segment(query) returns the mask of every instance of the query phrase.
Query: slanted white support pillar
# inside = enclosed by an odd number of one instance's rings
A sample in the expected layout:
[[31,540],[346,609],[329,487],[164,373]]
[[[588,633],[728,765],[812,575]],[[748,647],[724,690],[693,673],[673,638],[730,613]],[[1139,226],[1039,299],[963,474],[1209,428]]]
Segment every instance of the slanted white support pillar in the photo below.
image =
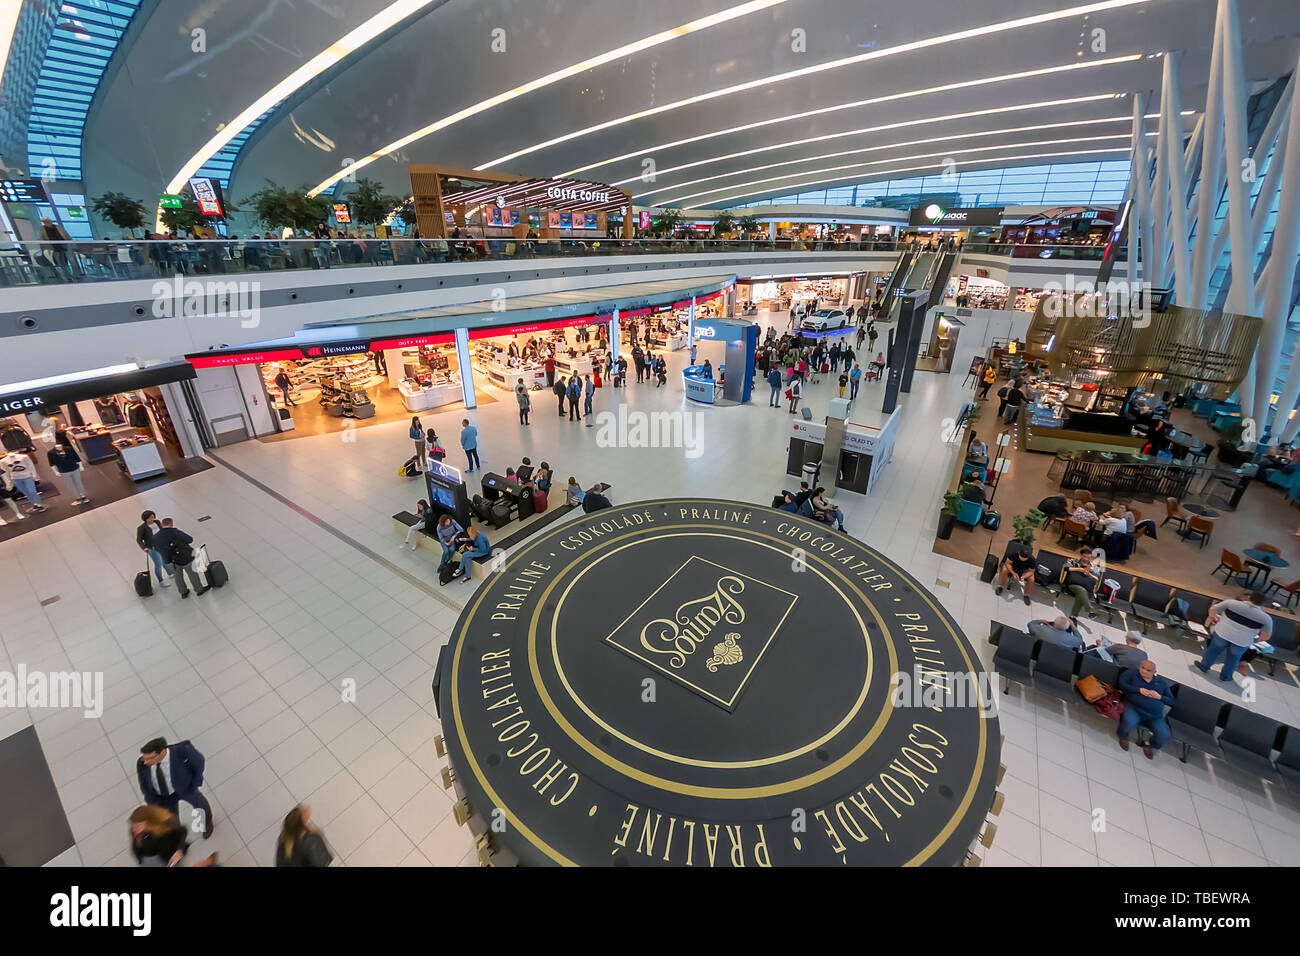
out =
[[[1227,169],[1228,219],[1230,237],[1231,279],[1226,305],[1227,311],[1250,315],[1258,314],[1255,293],[1254,249],[1251,243],[1253,235],[1250,204],[1251,180],[1247,173],[1251,160],[1247,146],[1247,96],[1236,0],[1219,0],[1218,23],[1223,53],[1223,100],[1225,127],[1225,165]],[[1280,319],[1274,328],[1265,320],[1256,362],[1256,380],[1250,412],[1261,432],[1269,409],[1269,398],[1278,366],[1282,329]]]
[[1288,132],[1285,121],[1288,116],[1295,86],[1296,78],[1294,72],[1277,103],[1254,153],[1257,162],[1262,162],[1268,157],[1269,149],[1274,151],[1263,183],[1255,200],[1252,212],[1252,255],[1259,255],[1267,216],[1279,187],[1289,141]]
[[[1270,264],[1267,270],[1263,315],[1265,328],[1274,327],[1278,332],[1279,340],[1290,310],[1290,297],[1296,262],[1300,254],[1300,98],[1292,96],[1287,134],[1289,144],[1281,177],[1281,194],[1278,214],[1273,234]],[[1300,427],[1300,419],[1286,421],[1300,394],[1300,356],[1293,355],[1289,372],[1277,405],[1278,420],[1274,430],[1275,434],[1280,430],[1285,441],[1293,438]],[[1295,68],[1300,71],[1300,61]]]
[[1222,160],[1223,132],[1222,79],[1222,30],[1216,28],[1212,45],[1208,92],[1203,116],[1200,176],[1197,193],[1196,234],[1192,259],[1192,295],[1187,305],[1196,308],[1208,308],[1209,279],[1211,271],[1214,217],[1223,179]]
[[1168,198],[1170,213],[1170,231],[1173,249],[1175,299],[1179,304],[1186,305],[1190,303],[1191,286],[1190,265],[1187,239],[1186,180],[1183,175],[1185,158],[1181,129],[1180,93],[1178,87],[1178,52],[1166,52],[1164,63],[1161,110],[1163,123],[1167,126],[1166,137],[1166,163],[1169,183]]
[[1167,157],[1166,140],[1170,133],[1162,110],[1157,119],[1157,134],[1155,148],[1155,161],[1151,192],[1152,244],[1146,266],[1148,281],[1156,288],[1167,288],[1166,262],[1168,257],[1168,212]]
[[1129,186],[1133,202],[1130,212],[1128,226],[1128,279],[1130,291],[1138,289],[1139,233],[1141,242],[1149,246],[1150,235],[1147,231],[1149,214],[1145,111],[1145,97],[1140,93],[1135,93],[1132,98],[1133,116]]
[[[1289,110],[1294,83],[1294,74],[1278,100],[1253,154],[1258,162],[1266,157],[1270,149],[1275,149],[1273,161],[1253,205],[1252,218],[1252,256],[1259,256],[1267,214],[1277,192],[1285,153],[1287,137],[1285,123]],[[1227,246],[1230,230],[1229,220],[1232,214],[1228,210],[1215,236],[1210,257],[1211,271]],[[1259,301],[1263,270],[1256,283],[1256,300]]]

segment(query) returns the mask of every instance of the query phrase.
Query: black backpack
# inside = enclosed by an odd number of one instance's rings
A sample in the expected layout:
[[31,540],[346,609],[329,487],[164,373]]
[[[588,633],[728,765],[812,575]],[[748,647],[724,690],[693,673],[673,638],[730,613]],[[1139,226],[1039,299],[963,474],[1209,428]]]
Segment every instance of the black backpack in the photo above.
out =
[[190,545],[177,537],[170,545],[167,557],[170,564],[175,565],[187,565],[194,560],[194,552]]

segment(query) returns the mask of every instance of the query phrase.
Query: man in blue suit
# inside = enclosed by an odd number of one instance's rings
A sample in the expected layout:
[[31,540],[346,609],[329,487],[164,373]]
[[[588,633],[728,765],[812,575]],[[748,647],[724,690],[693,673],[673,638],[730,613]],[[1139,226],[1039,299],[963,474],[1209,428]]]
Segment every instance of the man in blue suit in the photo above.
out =
[[204,814],[205,827],[203,835],[205,839],[211,836],[214,826],[210,805],[198,789],[202,785],[205,762],[203,755],[187,740],[170,747],[165,738],[159,737],[148,742],[141,749],[142,756],[137,761],[138,781],[146,804],[164,807],[174,814],[178,814],[179,802],[183,800]]

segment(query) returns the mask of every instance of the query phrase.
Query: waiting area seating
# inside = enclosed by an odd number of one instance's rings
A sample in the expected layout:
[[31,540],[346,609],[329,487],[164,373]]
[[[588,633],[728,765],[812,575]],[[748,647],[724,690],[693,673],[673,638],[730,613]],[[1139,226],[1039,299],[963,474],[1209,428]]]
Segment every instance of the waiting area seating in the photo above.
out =
[[[1204,625],[1211,606],[1221,598],[1107,567],[1098,577],[1098,581],[1089,597],[1095,614],[1105,614],[1108,623],[1115,624],[1118,619],[1127,618],[1145,634],[1149,634],[1153,624],[1168,631],[1173,636],[1205,642],[1209,637]],[[1297,620],[1290,616],[1268,612],[1273,624],[1269,645],[1275,650],[1256,659],[1268,667],[1270,676],[1274,676],[1279,662],[1300,666],[1300,654],[1297,649]],[[1035,584],[1039,595],[1067,596],[1063,586],[1066,556],[1055,552],[1041,551],[1036,558],[1038,565]],[[1288,594],[1288,608],[1294,590],[1300,593],[1300,581],[1279,588]],[[1224,557],[1231,560],[1231,552],[1224,551]]]
[[[1192,748],[1274,781],[1280,778],[1288,788],[1300,794],[1300,730],[1259,714],[1242,706],[1167,679],[1174,695],[1174,704],[1165,711],[1174,742],[1182,748],[1179,759],[1185,763]],[[1012,682],[1029,686],[1069,702],[1088,706],[1074,685],[1080,677],[1091,676],[1114,688],[1125,668],[1090,655],[1039,640],[1014,627],[992,619],[989,640],[996,648],[992,663],[1006,694]]]

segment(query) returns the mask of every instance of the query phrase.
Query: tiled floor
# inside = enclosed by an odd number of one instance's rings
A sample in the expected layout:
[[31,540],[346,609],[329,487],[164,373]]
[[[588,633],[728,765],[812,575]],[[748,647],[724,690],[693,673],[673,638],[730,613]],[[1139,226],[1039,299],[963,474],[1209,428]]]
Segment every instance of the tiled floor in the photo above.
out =
[[[436,587],[433,554],[399,551],[389,516],[418,498],[420,485],[395,476],[409,453],[404,424],[223,448],[217,468],[0,545],[0,668],[103,670],[107,700],[102,720],[88,720],[78,711],[0,712],[0,737],[35,723],[77,843],[56,864],[128,865],[125,815],[139,802],[133,767],[140,743],[157,734],[190,739],[208,757],[206,792],[218,816],[211,844],[229,865],[270,865],[281,816],[298,801],[309,803],[344,865],[473,865],[468,834],[454,822],[432,740],[439,731],[429,690],[433,664],[472,586]],[[1001,696],[1006,802],[987,864],[1300,864],[1300,812],[1288,795],[1199,755],[1182,764],[1168,753],[1151,762],[1116,747],[1111,728],[1089,711],[1015,689]],[[552,417],[540,402],[529,429],[519,427],[513,402],[489,404],[475,412],[484,466],[502,471],[525,455],[551,462],[560,478],[610,482],[616,504],[654,495],[704,495],[765,502],[782,486],[788,412],[767,408],[764,388],[748,408],[685,408],[703,416],[703,455],[690,459],[680,450],[598,448],[597,429]],[[993,595],[971,566],[931,552],[941,490],[957,453],[941,436],[962,402],[961,377],[919,374],[892,463],[870,498],[839,493],[849,531],[909,569],[945,603],[989,663],[988,620],[994,616],[1016,626],[1050,611]],[[172,517],[230,567],[231,585],[182,602],[172,589],[141,602],[129,586],[139,563],[132,534],[143,506]],[[1258,680],[1256,709],[1292,723],[1300,722],[1300,691],[1293,673]],[[647,385],[597,395],[597,411],[624,400],[635,410],[684,409],[680,386],[672,376],[667,391]],[[1146,644],[1164,674],[1192,683],[1188,654],[1153,636]],[[835,387],[826,378],[806,399],[819,417]],[[463,411],[431,416],[441,435],[456,435]],[[864,385],[859,401],[878,405],[881,385]],[[356,703],[340,700],[345,680],[355,681]]]

